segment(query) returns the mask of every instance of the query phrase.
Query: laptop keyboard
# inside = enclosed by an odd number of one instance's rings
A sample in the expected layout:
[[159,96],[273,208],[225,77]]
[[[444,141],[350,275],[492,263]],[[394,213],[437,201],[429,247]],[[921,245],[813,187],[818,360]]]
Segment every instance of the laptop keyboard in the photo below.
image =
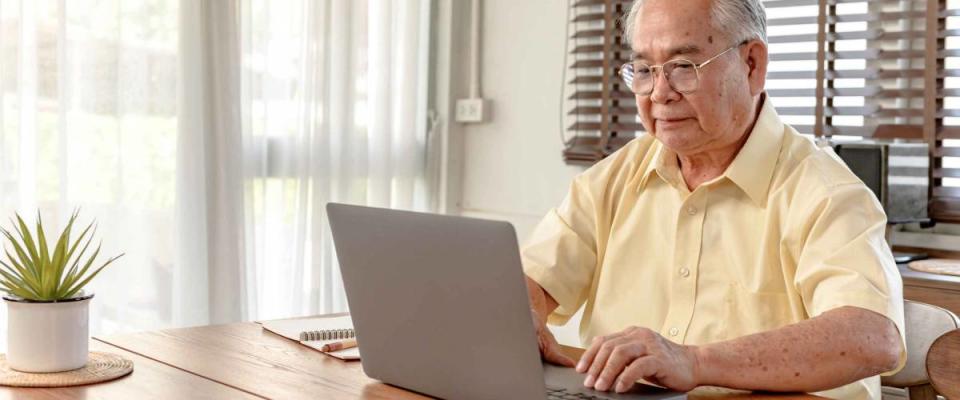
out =
[[547,388],[547,398],[550,400],[603,400],[604,398],[588,394],[570,392],[565,389],[561,388]]

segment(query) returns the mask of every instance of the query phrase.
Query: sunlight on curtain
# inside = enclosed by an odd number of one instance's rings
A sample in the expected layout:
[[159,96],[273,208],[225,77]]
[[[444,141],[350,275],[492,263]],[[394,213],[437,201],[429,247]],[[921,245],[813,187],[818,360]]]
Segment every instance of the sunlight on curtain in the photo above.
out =
[[[91,306],[91,334],[156,328],[174,325],[171,280],[173,273],[173,211],[177,115],[176,90],[178,54],[177,2],[161,0],[110,0],[88,1],[42,0],[0,2],[0,209],[0,223],[9,228],[8,218],[16,210],[32,221],[38,209],[52,229],[60,230],[73,208],[81,208],[81,223],[97,219],[104,257],[123,252],[127,255],[105,270],[89,287],[97,294]],[[0,347],[6,347],[5,337],[0,339]],[[6,325],[0,331],[5,336]]]
[[243,132],[247,146],[245,172],[248,262],[255,266],[249,289],[251,317],[261,319],[347,310],[324,207],[330,201],[409,209],[427,210],[429,204],[424,176],[426,148],[426,72],[429,26],[429,0],[392,0],[388,1],[312,0],[287,1],[282,8],[267,0],[244,0],[242,9],[243,77]]
[[[191,325],[342,311],[347,308],[324,209],[329,201],[428,211],[431,203],[425,177],[428,43],[430,19],[429,0],[294,0],[281,2],[262,0],[21,0],[0,3],[0,224],[16,210],[32,218],[38,209],[58,230],[75,207],[82,208],[82,223],[97,219],[104,255],[127,254],[92,282],[91,333],[96,335]],[[4,347],[6,326],[0,326],[0,348]]]

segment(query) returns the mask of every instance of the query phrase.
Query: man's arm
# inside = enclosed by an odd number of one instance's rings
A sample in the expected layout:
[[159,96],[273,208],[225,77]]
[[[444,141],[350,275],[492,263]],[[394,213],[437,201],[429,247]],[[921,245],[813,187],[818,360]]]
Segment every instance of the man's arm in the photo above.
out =
[[829,389],[895,369],[898,363],[902,344],[897,326],[885,316],[865,309],[847,306],[826,312],[820,316],[778,329],[701,347],[696,350],[698,360],[700,384],[738,388],[809,392]]
[[687,391],[699,386],[707,385],[750,390],[813,392],[837,387],[893,369],[898,364],[901,347],[899,332],[894,323],[882,315],[858,307],[842,307],[825,313],[815,318],[770,331],[703,346],[678,345],[647,329],[631,328],[620,333],[596,339],[577,365],[577,370],[589,374],[585,384],[598,390],[626,391],[640,378],[678,390]]
[[547,316],[551,314],[558,306],[558,302],[551,296],[535,281],[529,277],[525,277],[531,308],[535,312],[545,320]]
[[569,357],[562,352],[558,343],[550,331],[546,326],[547,317],[558,307],[558,302],[537,283],[529,277],[525,277],[532,312],[536,331],[538,338],[538,345],[544,360],[554,364],[571,367],[574,365],[574,360]]

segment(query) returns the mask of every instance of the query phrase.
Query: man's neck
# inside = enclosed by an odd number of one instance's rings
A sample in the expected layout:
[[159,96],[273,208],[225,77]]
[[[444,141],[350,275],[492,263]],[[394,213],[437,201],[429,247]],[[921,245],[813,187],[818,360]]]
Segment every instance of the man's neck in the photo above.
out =
[[692,154],[678,155],[678,162],[684,181],[691,192],[702,184],[722,175],[733,161],[748,139],[759,117],[763,105],[764,95],[757,97],[754,113],[750,123],[736,141],[714,149]]

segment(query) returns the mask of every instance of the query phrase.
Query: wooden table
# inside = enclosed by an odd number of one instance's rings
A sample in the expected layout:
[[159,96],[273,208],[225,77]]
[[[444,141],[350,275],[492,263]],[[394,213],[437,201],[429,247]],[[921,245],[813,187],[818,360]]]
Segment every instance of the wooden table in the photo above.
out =
[[904,289],[904,298],[935,305],[945,308],[960,315],[960,277],[916,271],[911,269],[906,264],[900,264],[898,267],[902,277]]
[[133,361],[135,370],[132,374],[117,380],[99,384],[64,388],[12,388],[0,387],[0,399],[30,400],[65,399],[261,399],[255,396],[194,374],[115,347],[97,340],[91,340],[90,350],[109,352],[122,355]]
[[[266,331],[253,322],[156,331],[94,338],[90,349],[119,353],[135,361],[133,375],[108,383],[72,388],[44,389],[20,388],[0,388],[0,399],[70,399],[85,398],[108,399],[221,399],[271,398],[270,399],[425,399],[426,397],[375,381],[363,375],[360,362],[346,362],[325,355],[280,336]],[[819,397],[807,395],[784,395],[751,394],[721,397],[727,399],[811,399]]]

